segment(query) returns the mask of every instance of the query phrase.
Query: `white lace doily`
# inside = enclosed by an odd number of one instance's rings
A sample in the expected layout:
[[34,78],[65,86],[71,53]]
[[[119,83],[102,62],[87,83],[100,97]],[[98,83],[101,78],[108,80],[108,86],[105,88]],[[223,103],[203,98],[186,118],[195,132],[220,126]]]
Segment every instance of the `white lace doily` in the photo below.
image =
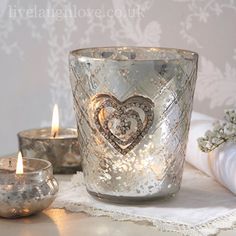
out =
[[209,235],[218,233],[220,229],[232,228],[236,220],[236,198],[233,194],[213,180],[190,166],[186,166],[185,168],[181,190],[174,198],[149,203],[141,205],[131,205],[133,206],[111,204],[102,202],[95,199],[88,194],[84,185],[83,177],[81,173],[73,176],[71,182],[61,182],[58,196],[52,206],[54,208],[63,208],[75,212],[85,212],[94,216],[109,216],[116,220],[145,221],[155,226],[160,230],[165,231],[172,231],[179,232],[186,235]]

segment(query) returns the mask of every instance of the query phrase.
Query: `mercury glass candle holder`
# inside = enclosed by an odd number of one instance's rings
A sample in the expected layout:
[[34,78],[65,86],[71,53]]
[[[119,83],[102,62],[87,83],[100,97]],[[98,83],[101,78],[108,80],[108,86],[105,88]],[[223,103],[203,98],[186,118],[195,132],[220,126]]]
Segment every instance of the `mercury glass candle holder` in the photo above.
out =
[[51,163],[47,161],[43,160],[27,158],[23,158],[24,174],[16,174],[16,167],[17,157],[0,157],[0,216],[7,218],[14,218],[19,217],[28,216],[41,211],[48,207],[54,200],[58,191],[58,184],[56,180],[53,176],[53,171]]
[[185,50],[161,48],[115,47],[109,48],[95,48],[74,50],[70,54],[70,77],[81,146],[85,182],[87,190],[90,194],[104,200],[116,202],[132,202],[160,198],[174,195],[180,189],[185,153],[186,144],[188,135],[197,71],[198,54]]
[[51,136],[51,128],[42,128],[40,129],[34,129],[22,131],[18,133],[19,148],[23,155],[32,158],[37,158],[47,160],[51,162],[53,167],[54,174],[71,174],[75,173],[79,170],[81,170],[81,165],[80,146],[78,140],[78,134],[76,129],[72,128],[61,128],[58,136],[54,137]]

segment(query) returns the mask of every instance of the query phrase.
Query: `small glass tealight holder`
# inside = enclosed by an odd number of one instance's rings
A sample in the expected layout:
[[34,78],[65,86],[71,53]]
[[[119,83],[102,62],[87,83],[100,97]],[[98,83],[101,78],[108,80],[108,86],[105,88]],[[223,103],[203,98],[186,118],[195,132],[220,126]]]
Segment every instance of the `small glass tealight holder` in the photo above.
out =
[[54,200],[58,191],[58,184],[56,180],[53,176],[53,171],[51,163],[45,160],[36,159],[28,158],[23,158],[23,162],[21,164],[22,170],[17,172],[17,158],[12,156],[8,156],[0,158],[0,216],[7,218],[14,218],[28,216],[34,214],[43,210],[47,208]]
[[19,148],[23,155],[32,158],[37,158],[47,160],[52,163],[53,169],[54,174],[71,174],[75,173],[81,169],[81,161],[78,138],[77,137],[77,130],[73,128],[61,128],[59,133],[56,137],[51,136],[51,128],[40,128],[38,129],[34,129],[22,131],[18,133]]
[[56,103],[53,110],[52,123],[52,127],[48,128],[44,128],[34,129],[22,131],[18,133],[19,148],[23,155],[32,158],[37,158],[47,160],[52,163],[53,169],[54,174],[71,174],[75,173],[81,169],[81,164],[80,147],[78,139],[78,134],[76,129],[72,128],[59,128],[59,111]]

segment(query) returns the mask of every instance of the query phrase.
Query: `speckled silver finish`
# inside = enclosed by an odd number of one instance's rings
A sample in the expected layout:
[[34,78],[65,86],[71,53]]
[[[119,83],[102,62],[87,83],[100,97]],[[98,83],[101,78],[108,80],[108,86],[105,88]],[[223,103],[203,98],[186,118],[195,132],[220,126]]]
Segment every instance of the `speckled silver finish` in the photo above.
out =
[[51,128],[42,128],[40,129],[34,129],[22,131],[18,133],[19,150],[22,152],[23,156],[42,159],[50,161],[52,163],[54,174],[71,174],[75,173],[81,169],[81,165],[80,146],[78,141],[78,137],[77,130],[72,128],[64,128],[60,129],[59,136],[51,137]]
[[152,199],[162,197],[171,196],[179,190],[181,182],[187,137],[188,133],[196,78],[198,57],[196,53],[184,50],[159,48],[112,47],[114,48],[96,48],[76,50],[70,53],[70,76],[73,94],[75,111],[80,135],[79,139],[82,147],[83,171],[88,192],[104,200],[119,202],[128,202]]
[[0,160],[0,216],[7,218],[12,218],[28,216],[41,211],[48,207],[52,203],[55,198],[58,191],[58,184],[56,180],[53,176],[53,172],[52,167],[50,162],[43,160],[27,158],[23,158],[24,170],[24,174],[19,175],[15,173],[16,169],[16,157],[2,157]]

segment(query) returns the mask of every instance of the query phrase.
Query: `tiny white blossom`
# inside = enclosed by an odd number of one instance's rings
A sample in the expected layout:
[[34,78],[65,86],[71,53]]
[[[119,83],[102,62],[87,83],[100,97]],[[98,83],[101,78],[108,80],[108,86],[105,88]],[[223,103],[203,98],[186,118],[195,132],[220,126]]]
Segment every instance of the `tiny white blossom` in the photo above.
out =
[[225,117],[226,122],[220,121],[215,122],[213,125],[213,129],[212,131],[210,130],[206,131],[205,136],[198,139],[198,144],[200,149],[204,152],[210,152],[221,145],[222,144],[230,140],[231,141],[236,142],[236,111],[232,109],[225,111]]

